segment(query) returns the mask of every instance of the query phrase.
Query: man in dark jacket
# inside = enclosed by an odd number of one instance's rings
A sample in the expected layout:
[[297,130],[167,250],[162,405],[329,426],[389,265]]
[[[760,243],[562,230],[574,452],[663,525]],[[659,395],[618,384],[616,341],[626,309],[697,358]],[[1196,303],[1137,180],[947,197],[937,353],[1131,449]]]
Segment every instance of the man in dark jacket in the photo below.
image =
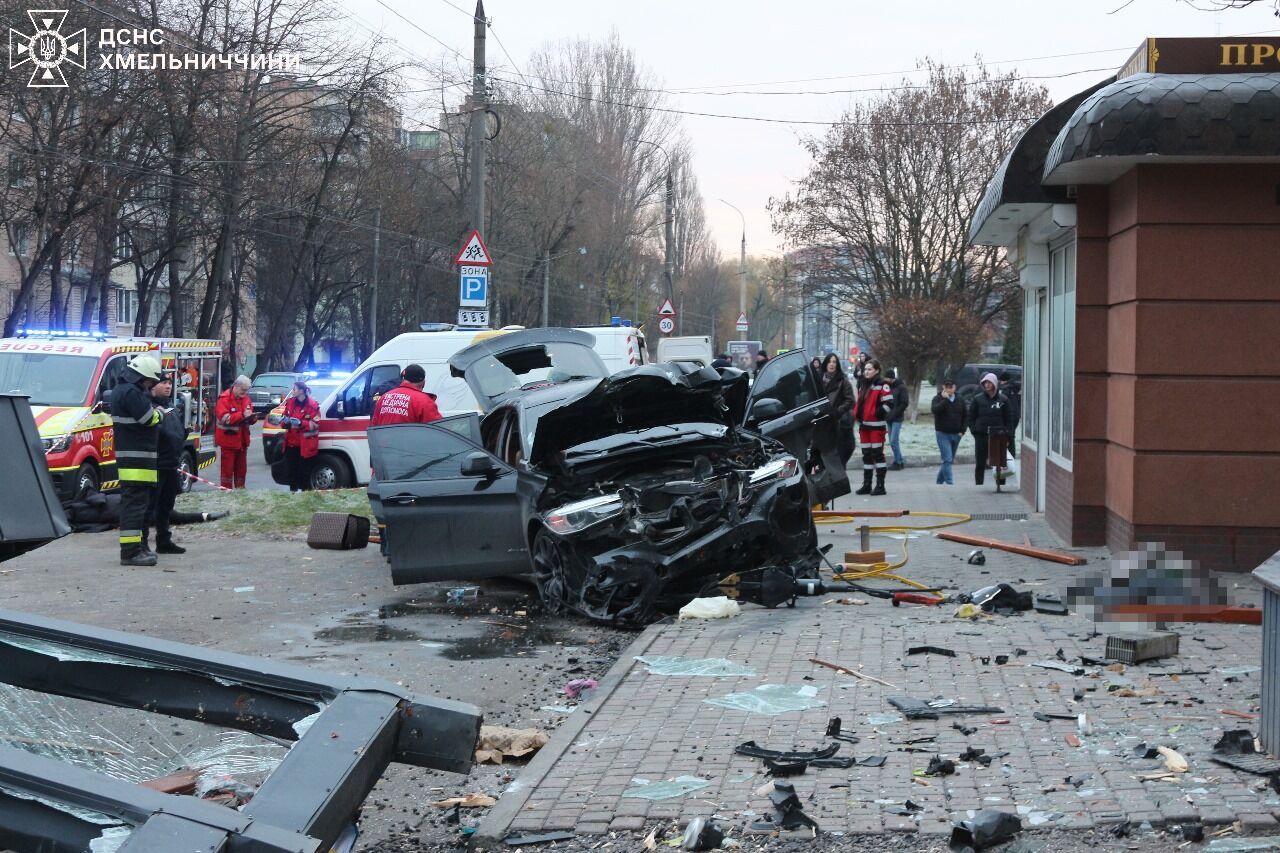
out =
[[154,566],[158,560],[147,544],[147,517],[152,495],[157,485],[157,460],[159,428],[162,418],[149,392],[161,380],[161,365],[156,357],[144,354],[131,360],[108,398],[113,427],[117,473],[121,486],[119,545],[121,564],[127,566]]
[[936,441],[941,455],[941,466],[937,475],[936,484],[954,485],[952,468],[957,450],[966,428],[966,411],[964,402],[957,396],[955,381],[947,378],[943,383],[940,393],[935,395],[930,406],[934,419]]
[[166,376],[153,387],[151,393],[156,405],[163,411],[159,432],[157,455],[157,487],[152,490],[149,517],[156,527],[156,554],[184,554],[186,550],[172,541],[171,516],[177,496],[181,488],[181,477],[178,468],[186,444],[186,430],[177,407],[165,408],[172,400],[172,379]]
[[983,486],[988,456],[989,437],[993,433],[1011,434],[1013,422],[1012,410],[1006,397],[999,393],[997,377],[990,372],[982,376],[980,392],[971,398],[969,416],[969,427],[975,438],[975,483]]
[[715,357],[710,366],[718,370],[722,370],[733,366],[733,364],[727,353],[720,353]]
[[1012,455],[1017,456],[1016,444],[1014,440],[1014,435],[1020,423],[1022,399],[1021,394],[1021,381],[1014,381],[1010,374],[1006,371],[1000,374],[999,392],[1008,399],[1012,413],[1012,426],[1010,430],[1010,451]]
[[905,384],[897,375],[895,369],[887,369],[884,374],[885,379],[889,381],[893,404],[885,419],[888,425],[888,434],[889,444],[895,458],[889,470],[903,470],[905,466],[905,461],[900,444],[900,435],[909,400],[909,395]]

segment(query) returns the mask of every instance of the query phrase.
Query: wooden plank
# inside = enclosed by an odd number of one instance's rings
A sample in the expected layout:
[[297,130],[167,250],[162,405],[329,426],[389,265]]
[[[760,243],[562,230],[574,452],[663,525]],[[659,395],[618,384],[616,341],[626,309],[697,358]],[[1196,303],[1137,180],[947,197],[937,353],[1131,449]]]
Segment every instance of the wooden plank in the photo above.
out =
[[934,535],[939,538],[960,543],[1001,550],[1048,561],[1075,566],[1087,564],[1086,558],[1038,547],[1029,547],[1015,543],[1011,543],[985,537],[942,531]]

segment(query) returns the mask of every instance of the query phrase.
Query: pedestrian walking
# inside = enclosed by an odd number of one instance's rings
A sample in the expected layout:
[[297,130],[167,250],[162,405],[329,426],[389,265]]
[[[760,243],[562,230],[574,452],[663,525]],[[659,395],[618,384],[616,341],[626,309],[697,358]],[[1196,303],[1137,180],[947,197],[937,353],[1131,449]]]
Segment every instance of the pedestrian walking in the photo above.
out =
[[818,356],[814,356],[809,363],[810,370],[819,388],[823,385],[824,363],[823,359]]
[[896,370],[891,368],[886,371],[884,375],[890,386],[893,404],[885,419],[888,425],[888,439],[894,458],[891,470],[903,470],[905,466],[905,458],[900,445],[900,436],[906,412],[909,405],[909,395],[906,385],[898,376]]
[[821,389],[828,398],[833,413],[838,420],[838,449],[842,464],[846,466],[853,453],[856,443],[854,435],[853,416],[854,392],[851,384],[841,368],[839,356],[831,352],[819,364],[821,371]]
[[310,490],[312,461],[318,453],[318,439],[320,428],[320,415],[319,404],[310,394],[310,388],[303,379],[295,382],[289,396],[286,400],[280,423],[286,429],[284,441],[287,477],[291,493]]
[[719,371],[733,366],[732,361],[727,353],[722,352],[716,355],[710,366]]
[[975,441],[975,483],[983,486],[988,460],[989,439],[993,431],[1007,435],[1012,431],[1012,412],[1008,399],[998,391],[998,380],[994,373],[986,373],[981,380],[981,391],[971,398],[968,422]]
[[[891,388],[880,374],[880,363],[874,359],[869,359],[864,366],[863,373],[866,385],[858,395],[855,405],[855,419],[858,425],[858,441],[862,446],[863,469],[863,485],[854,493],[859,494],[886,495],[885,480],[887,467],[884,450],[887,432],[886,414],[893,405]],[[873,474],[875,479],[874,490],[872,486]]]
[[755,370],[754,374],[757,378],[760,372],[770,359],[770,358],[766,350],[762,349],[755,355]]
[[221,452],[221,485],[226,488],[245,488],[247,465],[247,454],[251,441],[251,426],[258,419],[247,392],[252,382],[247,376],[241,375],[219,396],[216,406],[216,443]]
[[966,409],[963,401],[957,397],[955,380],[947,378],[942,384],[940,392],[935,395],[930,406],[934,418],[935,434],[942,461],[936,480],[937,484],[953,485],[953,465],[957,450],[966,428]]
[[435,395],[425,392],[425,370],[419,364],[410,364],[401,372],[402,383],[396,388],[387,391],[378,398],[369,426],[376,426],[407,423],[428,423],[442,419],[435,402]]
[[179,465],[185,449],[187,431],[178,406],[167,405],[173,402],[173,379],[166,374],[151,390],[154,403],[161,415],[157,451],[157,487],[152,490],[148,516],[156,530],[156,554],[184,554],[187,550],[173,542],[171,522],[176,498],[181,490],[181,475]]
[[1012,426],[1010,430],[1010,456],[1017,457],[1017,444],[1013,439],[1020,424],[1022,403],[1021,386],[1021,381],[1015,381],[1007,371],[1003,371],[1000,375],[999,391],[1008,399],[1012,413]]
[[854,363],[851,380],[854,386],[856,394],[860,394],[867,382],[863,374],[864,368],[870,356],[865,352],[859,352]]
[[135,357],[129,362],[109,396],[118,477],[121,486],[119,543],[121,566],[155,566],[158,560],[148,543],[148,511],[157,483],[157,455],[161,414],[154,406],[150,391],[161,380],[161,364],[156,357],[144,354]]

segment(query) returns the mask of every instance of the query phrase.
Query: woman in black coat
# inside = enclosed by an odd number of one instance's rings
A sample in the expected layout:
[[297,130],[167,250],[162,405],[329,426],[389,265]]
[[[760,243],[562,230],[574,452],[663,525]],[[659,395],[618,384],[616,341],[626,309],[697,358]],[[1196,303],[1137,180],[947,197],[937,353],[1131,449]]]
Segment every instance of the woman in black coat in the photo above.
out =
[[829,353],[822,362],[821,390],[827,396],[839,424],[839,451],[842,464],[846,464],[852,456],[856,445],[853,414],[854,393],[851,383],[842,370],[839,357],[834,353]]

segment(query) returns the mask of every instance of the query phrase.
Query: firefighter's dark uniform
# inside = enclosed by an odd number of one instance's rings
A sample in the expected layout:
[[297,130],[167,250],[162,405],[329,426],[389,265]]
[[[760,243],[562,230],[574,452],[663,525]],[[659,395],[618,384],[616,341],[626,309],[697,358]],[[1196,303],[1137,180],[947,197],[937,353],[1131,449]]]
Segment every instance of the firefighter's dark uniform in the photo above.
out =
[[147,542],[147,516],[152,493],[157,486],[157,451],[162,414],[154,407],[152,395],[143,387],[143,377],[128,367],[121,380],[112,391],[110,399],[118,477],[121,487],[119,542],[122,560],[129,560],[150,552]]

